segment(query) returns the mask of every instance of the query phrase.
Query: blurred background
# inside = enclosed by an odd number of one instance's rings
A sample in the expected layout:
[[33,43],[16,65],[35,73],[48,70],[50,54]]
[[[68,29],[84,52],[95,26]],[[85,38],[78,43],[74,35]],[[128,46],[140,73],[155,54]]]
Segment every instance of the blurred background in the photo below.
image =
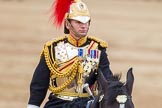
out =
[[[133,66],[135,79],[133,93],[133,100],[136,108],[161,108],[162,104],[162,92],[162,44],[162,0],[83,0],[88,6],[92,17],[91,26],[89,33],[89,35],[95,36],[104,40],[108,42],[109,46],[107,51],[113,73],[122,73],[122,81],[125,81],[125,77],[127,70]],[[63,33],[63,29],[58,30],[54,27],[49,19],[50,15],[49,10],[52,4],[53,0],[0,0],[0,70],[0,108],[26,108],[29,96],[29,87],[32,76],[36,66],[39,61],[39,57],[44,43],[53,38],[64,35]]]

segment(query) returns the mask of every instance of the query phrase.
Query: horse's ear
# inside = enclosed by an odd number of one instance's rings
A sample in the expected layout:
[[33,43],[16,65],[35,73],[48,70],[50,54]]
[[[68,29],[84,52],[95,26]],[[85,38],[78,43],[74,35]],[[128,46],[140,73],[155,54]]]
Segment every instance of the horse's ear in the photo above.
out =
[[100,84],[102,88],[103,90],[105,86],[106,88],[107,83],[108,83],[101,70],[99,68],[98,71],[98,75],[97,79],[99,84]]
[[128,91],[128,94],[131,95],[132,93],[133,86],[134,80],[134,76],[132,71],[134,70],[131,68],[130,68],[127,73],[127,76],[126,87]]

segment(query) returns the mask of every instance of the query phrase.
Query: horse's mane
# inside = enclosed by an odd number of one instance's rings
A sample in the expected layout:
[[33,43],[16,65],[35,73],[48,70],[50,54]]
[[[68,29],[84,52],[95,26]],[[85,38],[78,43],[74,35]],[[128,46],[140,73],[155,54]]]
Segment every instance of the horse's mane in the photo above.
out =
[[108,81],[109,83],[106,89],[106,90],[105,94],[106,92],[104,99],[106,99],[108,102],[108,104],[113,104],[115,101],[117,96],[122,94],[126,94],[124,93],[126,92],[124,86],[125,83],[120,81],[121,77],[121,74],[114,74]]

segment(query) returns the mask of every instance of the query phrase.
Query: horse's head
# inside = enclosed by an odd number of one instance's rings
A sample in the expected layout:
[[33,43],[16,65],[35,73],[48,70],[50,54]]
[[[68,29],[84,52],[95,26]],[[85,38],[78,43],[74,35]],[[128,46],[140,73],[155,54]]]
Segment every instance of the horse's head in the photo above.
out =
[[134,77],[132,72],[132,68],[130,68],[127,73],[127,78],[126,83],[124,83],[120,81],[121,75],[119,74],[114,75],[108,80],[107,81],[100,70],[99,69],[98,75],[98,79],[99,85],[101,88],[101,92],[99,102],[100,100],[100,108],[134,108],[134,105],[131,98],[132,90],[133,89]]

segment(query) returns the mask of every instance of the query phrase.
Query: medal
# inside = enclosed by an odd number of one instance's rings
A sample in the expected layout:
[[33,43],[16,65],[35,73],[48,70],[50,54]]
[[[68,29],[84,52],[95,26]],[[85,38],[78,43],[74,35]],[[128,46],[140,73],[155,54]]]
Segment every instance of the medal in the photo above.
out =
[[83,57],[83,50],[84,49],[80,48],[78,50],[78,55],[79,57]]
[[96,50],[90,50],[90,57],[93,59],[97,58],[96,57]]

